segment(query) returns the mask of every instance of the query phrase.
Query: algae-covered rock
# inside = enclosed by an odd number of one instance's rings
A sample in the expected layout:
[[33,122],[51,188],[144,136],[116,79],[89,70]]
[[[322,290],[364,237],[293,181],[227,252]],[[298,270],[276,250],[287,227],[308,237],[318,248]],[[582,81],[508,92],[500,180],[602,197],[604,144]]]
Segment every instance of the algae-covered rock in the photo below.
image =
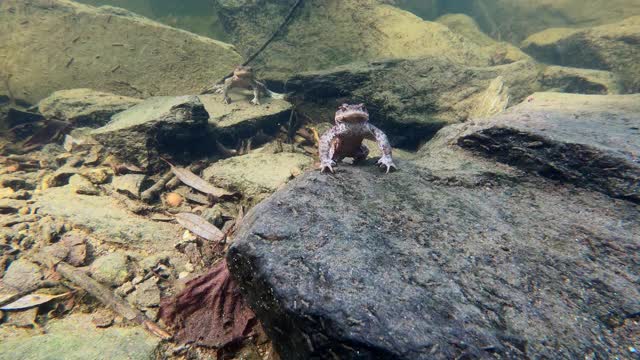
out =
[[[288,81],[287,86],[299,98],[316,102],[327,110],[320,116],[332,119],[336,105],[346,101],[366,102],[373,123],[379,126],[391,136],[394,145],[412,146],[430,136],[446,124],[460,122],[476,116],[491,114],[484,111],[489,108],[485,105],[496,101],[510,105],[518,102],[539,88],[540,67],[534,62],[525,60],[493,67],[475,67],[460,65],[450,61],[444,55],[414,60],[392,60],[367,63],[355,63],[323,71],[302,73]],[[488,94],[494,94],[497,99],[487,99]],[[493,83],[499,76],[501,86]]]
[[101,192],[99,190],[90,180],[83,176],[78,174],[74,174],[69,179],[69,186],[74,192],[78,194],[91,195],[97,195]]
[[207,126],[208,114],[197,96],[182,96],[178,97],[153,97],[123,112],[114,115],[109,123],[103,127],[96,129],[91,133],[98,141],[123,160],[145,168],[156,166],[162,163],[161,156],[168,154],[184,154],[190,151],[196,151],[206,145],[204,139],[207,134]]
[[283,152],[274,154],[269,154],[257,152],[252,153],[219,161],[204,170],[203,178],[215,184],[236,190],[251,199],[260,199],[275,191],[292,178],[292,170],[296,168],[302,169],[311,165],[314,159],[304,154]]
[[495,40],[483,32],[478,26],[474,19],[464,14],[448,14],[435,20],[436,22],[444,24],[452,31],[462,36],[466,39],[474,43],[478,46],[478,51],[482,51],[489,60],[489,65],[498,65],[511,63],[516,61],[529,59],[529,56],[515,46],[507,42],[500,42]]
[[179,95],[198,92],[203,86],[221,78],[243,60],[231,45],[163,25],[119,8],[105,7],[97,8],[66,0],[5,0],[0,3],[0,64],[1,94],[31,103],[35,103],[57,90],[85,87],[116,94],[142,98],[154,95]]
[[167,1],[147,0],[79,0],[78,2],[95,6],[108,5],[123,8],[167,25],[218,40],[226,41],[228,37],[209,1],[195,0]]
[[125,209],[113,198],[109,196],[92,196],[77,194],[71,191],[69,186],[48,189],[36,195],[33,199],[40,213],[65,220],[73,226],[81,228],[91,232],[93,237],[104,242],[122,244],[132,248],[151,248],[158,251],[173,249],[173,244],[178,237],[179,227],[171,223],[155,222],[145,217],[135,215]]
[[160,290],[158,287],[156,278],[151,278],[137,285],[136,290],[132,293],[127,298],[129,302],[138,306],[145,307],[157,307],[160,302]]
[[[619,21],[629,16],[640,15],[640,5],[639,1],[619,0],[547,0],[525,1],[503,0],[465,0],[463,1],[440,1],[439,14],[452,13],[464,13],[474,18],[480,25],[482,29],[494,38],[517,43],[530,35],[551,27],[586,27],[602,25]],[[421,16],[430,19],[428,12],[416,12]]]
[[576,67],[611,71],[617,74],[624,83],[625,91],[634,92],[640,91],[640,45],[640,16],[634,16],[617,23],[582,29],[556,28],[548,29],[532,35],[522,42],[522,49],[537,59],[548,63]]
[[91,274],[93,278],[104,284],[115,287],[120,286],[131,278],[131,272],[128,265],[129,260],[126,254],[118,252],[115,252],[110,254],[98,257],[91,265]]
[[143,100],[134,98],[107,93],[90,89],[73,89],[71,90],[63,90],[57,91],[52,94],[38,103],[38,109],[45,117],[58,119],[70,122],[77,126],[90,126],[97,127],[105,125],[110,119],[112,115],[125,110],[141,102]]
[[111,327],[104,329],[99,329],[93,324],[91,315],[74,313],[64,318],[48,322],[44,329],[39,335],[27,334],[20,336],[10,332],[0,331],[0,359],[5,360],[46,360],[62,359],[71,360],[103,359],[118,360],[155,360],[155,352],[160,340],[148,333],[140,327]]
[[[256,67],[264,78],[283,80],[297,72],[324,69],[351,62],[385,58],[414,58],[444,54],[454,62],[472,65],[488,65],[489,57],[478,45],[453,32],[446,26],[439,23],[425,21],[407,11],[372,0],[329,1],[302,1],[288,27],[256,60]],[[259,47],[268,35],[279,26],[295,1],[270,1],[255,2],[217,1],[221,18],[232,35],[234,43],[247,55]]]
[[577,68],[560,66],[546,66],[540,79],[541,85],[546,91],[585,94],[596,94],[607,95],[620,94],[622,91],[622,82],[619,77],[609,71]]
[[147,179],[146,175],[142,174],[124,174],[126,175],[117,176],[113,178],[112,185],[114,190],[135,199],[139,199],[140,195],[143,190],[143,186]]

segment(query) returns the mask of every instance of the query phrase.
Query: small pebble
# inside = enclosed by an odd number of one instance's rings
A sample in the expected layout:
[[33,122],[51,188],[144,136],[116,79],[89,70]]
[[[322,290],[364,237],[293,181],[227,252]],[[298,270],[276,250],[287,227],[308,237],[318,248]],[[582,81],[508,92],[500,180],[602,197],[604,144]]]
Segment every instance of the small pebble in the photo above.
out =
[[174,192],[173,192],[166,194],[165,200],[167,205],[171,207],[177,207],[181,205],[183,201],[183,199],[181,195]]
[[301,175],[302,174],[302,170],[300,168],[296,167],[295,167],[290,170],[290,172],[292,177],[297,177]]
[[113,325],[115,318],[114,314],[110,311],[106,310],[102,310],[97,312],[92,315],[92,321],[95,326],[99,328],[105,328],[110,326]]

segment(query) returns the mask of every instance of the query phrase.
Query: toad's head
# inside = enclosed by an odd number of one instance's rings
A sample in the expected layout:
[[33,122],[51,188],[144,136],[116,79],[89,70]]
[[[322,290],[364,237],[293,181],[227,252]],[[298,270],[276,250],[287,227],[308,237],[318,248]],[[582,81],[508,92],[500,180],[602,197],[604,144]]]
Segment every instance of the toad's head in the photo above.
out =
[[335,116],[335,123],[361,123],[369,121],[369,114],[364,104],[356,104],[352,105],[346,104],[342,104],[337,110]]
[[234,78],[235,77],[245,79],[250,79],[254,77],[254,75],[252,67],[239,65],[233,71]]

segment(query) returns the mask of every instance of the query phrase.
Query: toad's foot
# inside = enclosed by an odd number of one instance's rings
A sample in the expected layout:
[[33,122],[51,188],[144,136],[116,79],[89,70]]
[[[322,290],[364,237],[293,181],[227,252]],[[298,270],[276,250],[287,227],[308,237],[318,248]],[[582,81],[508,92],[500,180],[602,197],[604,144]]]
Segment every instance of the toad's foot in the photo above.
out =
[[226,96],[225,96],[223,100],[224,103],[226,104],[230,104],[231,102],[231,101],[230,97]]
[[392,159],[390,156],[383,156],[377,161],[377,165],[378,165],[383,168],[386,168],[386,173],[389,173],[391,169],[397,170],[397,168]]
[[322,162],[320,168],[321,173],[329,172],[334,173],[333,166],[337,165],[335,161],[325,161],[327,162]]
[[252,104],[256,105],[260,105],[260,102],[258,98],[253,98],[251,101]]

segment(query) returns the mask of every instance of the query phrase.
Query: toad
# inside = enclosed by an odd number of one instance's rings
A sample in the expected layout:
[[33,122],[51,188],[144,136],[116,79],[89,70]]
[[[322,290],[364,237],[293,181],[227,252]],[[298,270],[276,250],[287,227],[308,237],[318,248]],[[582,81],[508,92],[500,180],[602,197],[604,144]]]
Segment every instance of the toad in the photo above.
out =
[[280,99],[284,98],[284,95],[272,92],[261,82],[256,79],[252,67],[239,65],[233,71],[233,75],[225,80],[221,88],[216,92],[221,92],[223,95],[223,103],[230,104],[231,100],[228,94],[229,90],[235,88],[252,89],[254,97],[250,102],[255,105],[260,105],[260,97],[261,93],[267,96]]
[[319,146],[320,164],[321,172],[334,172],[333,167],[344,158],[349,157],[353,158],[355,164],[366,159],[369,153],[369,149],[361,142],[365,139],[368,139],[376,141],[383,155],[377,162],[379,166],[385,168],[387,174],[392,168],[397,169],[392,159],[392,149],[387,137],[380,129],[369,123],[369,114],[364,104],[357,104],[353,105],[343,104],[337,109],[335,116],[335,125],[320,138]]

